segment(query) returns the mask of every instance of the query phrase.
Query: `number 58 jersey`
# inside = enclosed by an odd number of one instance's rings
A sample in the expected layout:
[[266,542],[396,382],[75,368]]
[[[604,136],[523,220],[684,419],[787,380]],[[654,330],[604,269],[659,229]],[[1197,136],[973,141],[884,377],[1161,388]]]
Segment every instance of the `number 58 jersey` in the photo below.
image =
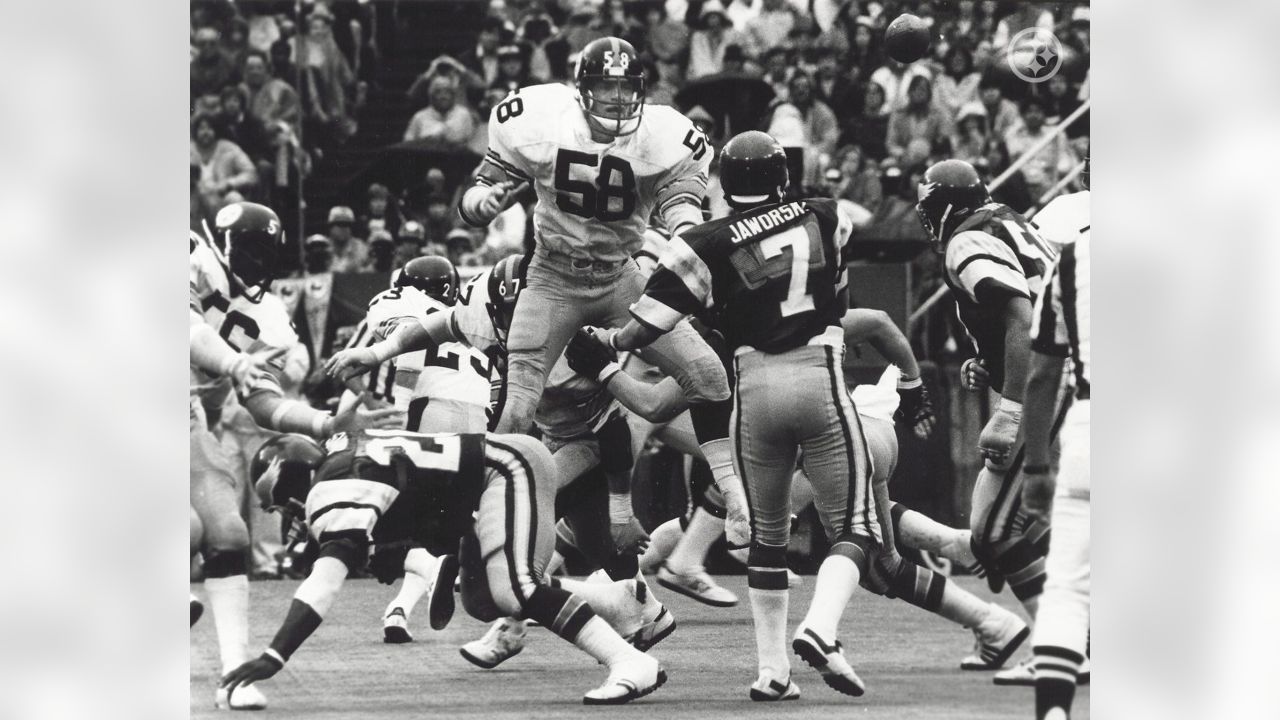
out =
[[560,84],[543,84],[520,89],[495,106],[488,123],[489,149],[484,162],[505,172],[512,180],[530,182],[539,197],[534,214],[536,241],[550,251],[603,261],[625,261],[640,248],[650,216],[655,209],[661,213],[673,203],[691,201],[697,206],[705,193],[713,151],[700,131],[685,117],[669,106],[645,105],[636,131],[607,143],[595,142],[574,89]]
[[831,199],[808,199],[767,205],[697,226],[670,241],[641,298],[631,308],[632,315],[642,323],[668,331],[684,317],[711,311],[711,319],[732,348],[747,346],[766,353],[781,353],[805,344],[833,326],[838,327],[848,304],[842,291],[847,284],[847,251],[853,223]]

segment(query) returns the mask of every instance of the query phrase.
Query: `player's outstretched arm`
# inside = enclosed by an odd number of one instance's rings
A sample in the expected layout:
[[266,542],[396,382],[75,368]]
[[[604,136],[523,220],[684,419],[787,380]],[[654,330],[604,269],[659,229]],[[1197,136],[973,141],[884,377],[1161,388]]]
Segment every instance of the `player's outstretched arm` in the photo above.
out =
[[244,394],[257,384],[272,380],[268,365],[288,351],[288,348],[272,348],[253,354],[237,352],[212,327],[195,316],[190,329],[190,362],[197,367],[214,375],[230,377],[238,393]]
[[633,319],[628,322],[621,330],[612,329],[586,328],[587,332],[597,335],[607,345],[615,351],[630,351],[639,349],[647,346],[666,333],[662,330],[642,323]]
[[842,319],[846,343],[852,345],[865,342],[902,371],[904,379],[910,380],[920,378],[920,369],[909,342],[905,335],[893,322],[889,315],[881,310],[859,308],[847,311]]
[[601,457],[601,467],[607,478],[609,494],[610,533],[616,552],[640,554],[647,549],[650,538],[634,516],[632,504],[631,483],[633,465],[630,428],[624,417],[616,414],[595,431]]
[[570,341],[565,353],[568,364],[578,374],[595,379],[628,409],[647,420],[657,424],[668,422],[689,407],[688,401],[678,383],[673,378],[665,378],[655,385],[632,377],[621,370],[616,354],[597,336],[580,329]]
[[327,374],[343,382],[371,370],[391,358],[413,351],[433,349],[443,342],[459,340],[454,335],[451,322],[452,312],[439,312],[417,322],[406,322],[399,325],[394,333],[385,339],[367,347],[345,349],[335,354],[327,361],[325,369]]
[[365,428],[395,429],[403,427],[404,413],[393,408],[365,410],[364,406],[370,403],[370,397],[367,393],[361,396],[361,401],[335,415],[315,409],[299,401],[285,398],[276,391],[261,390],[241,399],[243,405],[260,426],[276,430],[280,432],[304,434],[321,441],[338,432],[349,432]]

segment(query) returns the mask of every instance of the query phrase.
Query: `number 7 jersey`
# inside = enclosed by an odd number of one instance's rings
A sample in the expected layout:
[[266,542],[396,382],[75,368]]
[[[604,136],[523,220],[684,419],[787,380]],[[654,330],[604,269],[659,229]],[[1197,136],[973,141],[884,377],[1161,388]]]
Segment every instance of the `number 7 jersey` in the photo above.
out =
[[489,147],[484,163],[501,170],[512,180],[529,182],[536,190],[538,201],[534,214],[536,241],[548,250],[603,261],[626,261],[640,246],[653,210],[662,212],[672,203],[691,201],[698,206],[706,190],[713,150],[689,120],[671,107],[656,105],[645,106],[637,131],[605,143],[595,142],[573,88],[557,84],[543,84],[520,89],[495,106],[489,121]]
[[847,252],[852,220],[840,212],[834,199],[809,199],[768,205],[697,226],[672,239],[647,285],[644,295],[630,309],[639,322],[668,331],[685,316],[712,311],[712,321],[732,348],[747,346],[768,353],[781,353],[805,344],[831,327],[839,327],[847,305],[843,291],[847,283]]

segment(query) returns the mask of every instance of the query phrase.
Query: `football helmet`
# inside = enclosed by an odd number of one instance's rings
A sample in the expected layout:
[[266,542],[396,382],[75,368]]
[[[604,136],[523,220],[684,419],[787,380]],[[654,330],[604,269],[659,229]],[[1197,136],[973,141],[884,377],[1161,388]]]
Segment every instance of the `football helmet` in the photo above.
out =
[[242,287],[240,289],[247,299],[255,303],[259,302],[276,276],[279,264],[285,253],[285,241],[280,220],[275,212],[266,206],[249,202],[235,202],[222,208],[215,217],[215,245],[222,244],[220,249],[227,261],[230,273]]
[[486,308],[494,325],[498,338],[504,347],[518,297],[524,285],[523,255],[511,255],[499,261],[491,270],[488,277],[488,293],[489,301]]
[[781,201],[789,182],[786,153],[780,144],[771,136],[761,131],[748,131],[735,136],[726,143],[721,152],[720,161],[720,180],[726,199],[731,205],[738,206]]
[[397,287],[411,286],[448,306],[452,306],[456,301],[459,288],[459,273],[451,262],[446,258],[438,256],[428,256],[411,259],[398,274],[393,285]]
[[923,227],[940,249],[949,239],[959,225],[975,210],[991,201],[987,188],[972,165],[964,161],[952,159],[936,163],[927,169],[921,182],[918,186],[918,200],[916,207]]
[[[263,510],[281,509],[284,514],[292,518],[301,518],[305,516],[305,501],[310,489],[313,475],[325,457],[325,451],[315,440],[300,434],[283,434],[263,443],[251,462],[250,477]],[[267,472],[276,460],[280,460],[278,472]]]
[[585,113],[589,124],[595,129],[609,136],[618,137],[633,133],[638,129],[645,100],[645,78],[643,66],[633,46],[628,42],[616,37],[604,37],[587,44],[579,54],[574,73],[575,85],[578,92],[578,101]]

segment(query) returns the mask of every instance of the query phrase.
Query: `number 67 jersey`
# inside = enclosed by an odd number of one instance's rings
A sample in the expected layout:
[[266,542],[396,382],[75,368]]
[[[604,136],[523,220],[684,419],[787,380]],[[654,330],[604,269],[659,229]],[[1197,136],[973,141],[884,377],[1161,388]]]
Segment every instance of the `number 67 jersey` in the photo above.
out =
[[714,151],[688,119],[669,106],[644,106],[636,132],[603,143],[595,141],[573,88],[555,83],[521,88],[495,107],[488,124],[489,148],[484,162],[517,182],[530,182],[539,197],[534,216],[536,239],[545,249],[578,257],[610,262],[626,260],[640,248],[652,211],[662,213],[672,204],[690,200],[698,205],[706,191],[709,165]]
[[732,348],[747,346],[766,353],[781,353],[805,344],[839,323],[848,305],[845,296],[848,241],[852,231],[852,222],[831,199],[808,199],[766,205],[697,226],[672,239],[648,283],[644,294],[630,309],[639,322],[667,331],[684,317],[712,310],[712,320]]

